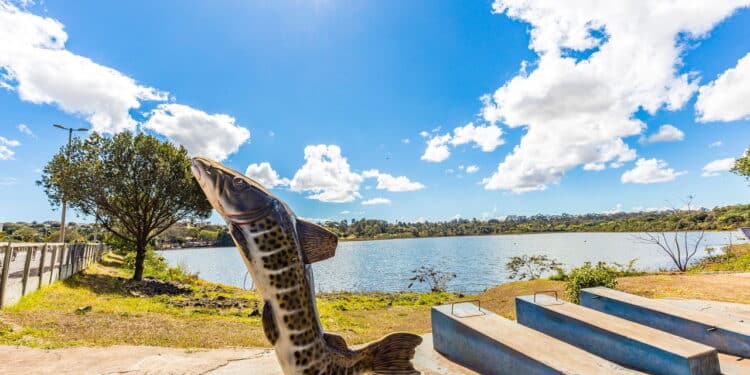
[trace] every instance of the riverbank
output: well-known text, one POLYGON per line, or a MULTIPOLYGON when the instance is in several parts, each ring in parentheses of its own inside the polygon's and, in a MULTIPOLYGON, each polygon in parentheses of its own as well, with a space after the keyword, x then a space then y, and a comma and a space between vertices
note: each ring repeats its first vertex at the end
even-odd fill
MULTIPOLYGON (((255 292, 205 281, 176 270, 149 270, 148 274, 163 279, 134 283, 128 280, 129 272, 123 265, 120 257, 108 255, 103 262, 67 280, 53 284, 23 298, 20 303, 0 312, 0 344, 48 348, 88 346, 140 345, 187 348, 268 347, 260 322, 259 297, 255 292)), ((391 331, 404 331, 423 334, 430 332, 429 310, 432 305, 470 299, 480 299, 483 307, 509 318, 514 318, 514 296, 543 291, 556 291, 563 298, 564 282, 548 280, 535 280, 503 284, 478 295, 462 296, 449 293, 339 293, 318 295, 318 306, 323 326, 328 331, 340 333, 352 345, 372 341, 391 331)), ((750 304, 750 274, 721 272, 657 273, 619 279, 617 289, 652 298, 698 299, 750 304)), ((750 245, 736 246, 729 257, 735 266, 734 271, 750 271, 742 265, 750 265, 750 245)), ((727 263, 723 253, 720 260, 711 258, 696 267, 727 263)))

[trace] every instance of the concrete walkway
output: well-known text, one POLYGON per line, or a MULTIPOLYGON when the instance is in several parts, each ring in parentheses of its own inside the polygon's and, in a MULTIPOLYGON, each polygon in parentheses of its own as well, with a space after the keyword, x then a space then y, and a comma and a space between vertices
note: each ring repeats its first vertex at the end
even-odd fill
MULTIPOLYGON (((274 375, 281 374, 274 352, 270 349, 231 349, 191 350, 157 347, 135 346, 119 346, 100 348, 72 348, 48 350, 24 347, 0 346, 0 374, 8 375, 45 374, 126 374, 131 375, 142 374, 157 375, 177 374, 246 375, 274 375)), ((448 361, 432 349, 432 336, 428 334, 423 336, 423 344, 418 347, 414 362, 416 367, 426 375, 441 375, 446 374, 469 375, 475 373, 448 361)))

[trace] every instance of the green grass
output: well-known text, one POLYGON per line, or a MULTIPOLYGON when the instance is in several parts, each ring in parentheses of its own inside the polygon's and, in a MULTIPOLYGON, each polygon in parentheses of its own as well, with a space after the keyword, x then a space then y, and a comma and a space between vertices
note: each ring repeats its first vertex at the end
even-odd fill
POLYGON ((706 272, 750 272, 750 244, 741 244, 723 248, 724 253, 706 258, 702 260, 689 270, 691 273, 706 272))

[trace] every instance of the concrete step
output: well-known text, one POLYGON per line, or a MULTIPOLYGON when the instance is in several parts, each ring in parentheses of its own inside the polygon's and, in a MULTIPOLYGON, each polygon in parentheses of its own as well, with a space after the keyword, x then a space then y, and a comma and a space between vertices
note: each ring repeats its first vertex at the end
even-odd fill
POLYGON ((523 326, 469 303, 434 306, 431 312, 434 348, 440 353, 452 360, 482 374, 612 374, 640 374, 639 372, 627 369, 585 351, 523 326))
POLYGON ((715 375, 720 373, 720 366, 716 349, 649 327, 614 316, 544 295, 516 297, 517 322, 624 366, 653 374, 715 375))
POLYGON ((699 342, 713 347, 721 352, 750 358, 750 320, 746 321, 742 318, 723 317, 711 314, 679 307, 663 301, 650 299, 602 287, 581 290, 581 305, 600 311, 699 342))

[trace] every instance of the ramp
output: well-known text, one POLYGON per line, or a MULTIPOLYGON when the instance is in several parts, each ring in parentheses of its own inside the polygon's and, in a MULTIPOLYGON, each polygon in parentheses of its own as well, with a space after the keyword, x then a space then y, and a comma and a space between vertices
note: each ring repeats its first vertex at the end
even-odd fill
POLYGON ((643 325, 544 295, 516 297, 516 310, 519 323, 566 342, 599 356, 628 367, 654 374, 715 375, 720 373, 719 362, 716 349, 643 325))
POLYGON ((683 308, 661 301, 646 298, 602 287, 585 289, 581 291, 581 304, 590 308, 680 336, 714 347, 721 352, 750 358, 750 320, 744 323, 742 319, 723 318, 712 314, 683 308))
POLYGON ((504 318, 470 303, 435 306, 431 312, 434 349, 450 359, 482 374, 526 374, 530 375, 543 374, 638 374, 641 373, 627 369, 580 349, 504 318))

